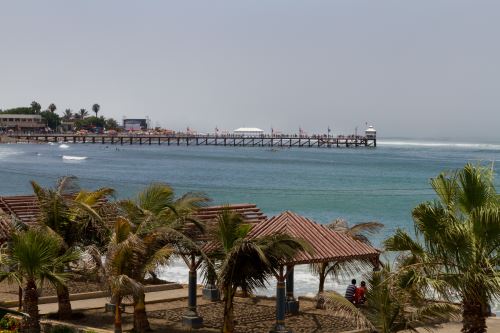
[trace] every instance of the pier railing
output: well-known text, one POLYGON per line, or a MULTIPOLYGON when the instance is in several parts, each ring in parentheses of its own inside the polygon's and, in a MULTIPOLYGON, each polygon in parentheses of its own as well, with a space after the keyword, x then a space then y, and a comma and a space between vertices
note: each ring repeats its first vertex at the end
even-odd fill
POLYGON ((376 147, 376 139, 357 135, 339 136, 334 137, 330 136, 316 135, 311 136, 297 135, 264 135, 252 136, 230 135, 197 135, 183 134, 161 135, 147 135, 143 134, 139 135, 130 134, 122 135, 90 134, 13 134, 9 136, 19 142, 47 142, 62 143, 66 142, 95 144, 128 145, 136 144, 143 145, 154 145, 215 146, 277 147, 323 148, 346 147, 376 147))

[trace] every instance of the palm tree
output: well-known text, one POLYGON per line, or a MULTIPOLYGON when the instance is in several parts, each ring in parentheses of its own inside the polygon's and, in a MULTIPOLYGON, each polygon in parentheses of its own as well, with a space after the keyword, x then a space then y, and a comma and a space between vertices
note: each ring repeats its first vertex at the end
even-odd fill
POLYGON ((67 121, 71 120, 73 117, 73 111, 72 113, 71 109, 66 109, 63 116, 63 119, 67 121))
MULTIPOLYGON (((141 253, 136 256, 136 260, 129 262, 128 276, 138 282, 143 283, 148 273, 155 278, 154 270, 159 266, 166 264, 174 252, 179 252, 180 249, 199 252, 197 247, 184 233, 187 223, 197 222, 189 217, 197 209, 208 200, 205 196, 194 193, 187 193, 179 198, 175 197, 173 189, 165 183, 153 183, 140 192, 135 200, 123 200, 119 204, 132 227, 130 233, 134 235, 141 244, 141 253)), ((140 292, 134 296, 134 332, 144 332, 150 329, 146 313, 144 292, 140 292)))
MULTIPOLYGON (((338 280, 339 275, 352 275, 365 269, 370 263, 356 259, 357 260, 354 260, 331 262, 318 263, 309 265, 311 272, 319 277, 319 284, 316 308, 323 308, 323 300, 321 295, 324 291, 324 286, 327 276, 329 275, 338 280)), ((336 220, 325 226, 337 232, 343 233, 355 240, 360 241, 371 246, 371 243, 367 235, 372 235, 378 232, 383 226, 383 224, 378 222, 368 222, 358 223, 352 226, 348 225, 347 221, 340 219, 336 219, 336 220)))
MULTIPOLYGON (((91 192, 80 190, 75 177, 63 177, 58 182, 55 188, 43 188, 33 180, 31 184, 40 208, 40 214, 37 220, 40 225, 61 237, 62 241, 60 251, 63 252, 72 247, 80 246, 99 245, 105 244, 109 236, 109 230, 103 217, 109 207, 102 202, 109 196, 113 194, 113 189, 104 188, 91 192)), ((70 319, 72 311, 68 287, 62 284, 56 286, 59 307, 58 311, 59 319, 70 319)))
POLYGON ((23 310, 30 316, 23 318, 22 326, 23 332, 35 333, 39 333, 40 329, 38 307, 38 297, 37 284, 41 284, 46 280, 56 286, 64 283, 68 276, 63 270, 69 263, 73 262, 79 258, 79 254, 75 249, 70 249, 63 253, 60 253, 61 241, 59 237, 41 230, 31 229, 27 231, 14 232, 8 246, 0 248, 0 261, 2 266, 12 268, 12 269, 0 271, 0 280, 6 279, 17 282, 18 285, 24 285, 24 295, 23 310))
POLYGON ((139 261, 145 250, 144 246, 140 240, 132 231, 132 226, 129 221, 118 217, 115 223, 114 231, 107 249, 105 262, 102 266, 104 269, 103 275, 107 277, 107 283, 110 289, 112 301, 115 306, 114 323, 115 333, 122 333, 122 328, 121 305, 124 297, 131 296, 135 298, 144 293, 143 286, 137 281, 130 277, 130 273, 131 263, 139 261))
POLYGON ((48 110, 52 113, 54 113, 55 112, 57 108, 55 104, 53 103, 52 103, 48 106, 48 110))
POLYGON ((99 110, 100 110, 100 105, 96 103, 97 104, 93 104, 92 109, 96 116, 96 118, 97 118, 99 110))
POLYGON ((406 231, 399 230, 385 242, 386 249, 392 251, 401 251, 401 267, 398 273, 403 277, 407 287, 435 293, 437 297, 453 301, 461 301, 463 322, 462 332, 467 333, 486 332, 485 312, 489 302, 500 297, 500 259, 498 252, 500 245, 500 213, 499 196, 494 187, 493 170, 479 165, 466 164, 464 168, 448 174, 443 173, 431 180, 431 184, 437 195, 439 200, 419 204, 412 212, 416 237, 412 238, 406 231))
POLYGON ((34 101, 31 103, 31 107, 35 114, 39 114, 41 111, 41 106, 38 102, 34 101))
POLYGON ((456 318, 459 312, 459 307, 450 303, 429 301, 425 299, 424 294, 416 293, 412 290, 407 288, 400 280, 394 278, 389 264, 381 264, 382 270, 375 272, 370 272, 367 277, 368 285, 368 290, 366 295, 368 306, 361 308, 356 307, 342 295, 335 292, 326 292, 325 297, 325 308, 339 315, 353 319, 358 328, 366 328, 381 333, 389 333, 410 330, 416 332, 416 327, 423 325, 456 318))
POLYGON ((226 210, 219 216, 215 234, 215 240, 219 245, 218 250, 221 261, 217 268, 219 286, 223 293, 224 312, 223 333, 233 333, 235 328, 233 302, 236 291, 239 287, 244 293, 250 293, 259 287, 264 287, 271 276, 278 274, 279 266, 285 261, 294 257, 298 251, 307 250, 307 245, 301 241, 285 235, 279 235, 250 239, 246 238, 250 230, 250 225, 244 224, 241 216, 233 212, 226 210))
POLYGON ((80 119, 84 119, 88 116, 88 112, 87 110, 82 108, 83 109, 80 109, 79 113, 79 117, 80 119))

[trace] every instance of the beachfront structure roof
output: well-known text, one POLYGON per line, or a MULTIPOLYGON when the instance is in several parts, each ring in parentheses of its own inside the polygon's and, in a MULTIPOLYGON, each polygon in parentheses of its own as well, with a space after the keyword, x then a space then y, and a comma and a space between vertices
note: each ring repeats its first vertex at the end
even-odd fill
POLYGON ((261 129, 252 127, 240 127, 242 128, 235 129, 233 132, 236 134, 261 134, 265 132, 261 129))
POLYGON ((42 120, 42 116, 41 115, 29 114, 0 114, 0 119, 4 120, 7 119, 13 118, 14 119, 24 119, 22 120, 29 119, 27 120, 31 119, 34 121, 40 121, 42 120))
POLYGON ((0 210, 6 214, 12 216, 14 216, 21 221, 29 225, 35 223, 38 215, 40 211, 37 199, 34 195, 24 195, 20 196, 4 196, 0 197, 0 210))
POLYGON ((12 229, 11 218, 7 215, 0 215, 0 244, 2 244, 10 239, 11 229, 12 229))
MULTIPOLYGON (((36 219, 40 211, 36 196, 32 195, 22 195, 18 196, 0 196, 0 209, 9 215, 13 215, 24 223, 31 224, 36 222, 36 219)), ((195 214, 194 217, 199 220, 204 222, 215 221, 220 213, 225 209, 228 209, 241 215, 246 223, 259 223, 267 218, 255 204, 250 204, 244 203, 242 204, 238 204, 201 207, 195 214)))
MULTIPOLYGON (((28 225, 35 224, 40 211, 38 200, 35 195, 22 195, 18 196, 0 196, 0 212, 7 216, 13 216, 28 225)), ((223 206, 209 206, 200 208, 192 217, 203 222, 216 222, 219 214, 225 209, 235 212, 241 215, 245 223, 254 224, 268 219, 255 204, 235 204, 223 206)), ((6 227, 10 227, 10 223, 0 220, 0 244, 2 241, 2 236, 5 232, 6 235, 10 234, 10 230, 6 227)), ((202 241, 203 239, 200 234, 196 236, 200 237, 202 241)))
POLYGON ((310 263, 338 261, 342 261, 354 259, 365 260, 378 261, 380 251, 369 245, 354 239, 342 233, 334 231, 307 218, 290 211, 286 211, 282 213, 254 226, 248 237, 253 238, 278 234, 286 234, 303 240, 310 244, 312 250, 310 253, 300 252, 292 262, 287 262, 286 265, 294 265, 310 263))
POLYGON ((250 224, 255 224, 263 221, 267 219, 267 218, 262 212, 255 204, 250 204, 246 203, 244 204, 233 204, 229 205, 209 206, 200 208, 195 214, 195 218, 202 221, 207 222, 213 222, 217 221, 218 217, 223 211, 225 209, 229 210, 240 215, 245 223, 250 224))
POLYGON ((370 126, 364 131, 368 133, 369 132, 376 132, 376 131, 373 126, 370 126))

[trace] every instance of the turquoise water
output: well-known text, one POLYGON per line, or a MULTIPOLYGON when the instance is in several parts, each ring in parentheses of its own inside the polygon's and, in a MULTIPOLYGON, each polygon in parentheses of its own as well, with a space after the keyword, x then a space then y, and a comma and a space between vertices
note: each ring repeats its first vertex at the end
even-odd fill
POLYGON ((375 243, 397 227, 410 228, 411 224, 411 209, 420 202, 435 198, 427 180, 442 171, 462 167, 466 162, 493 161, 500 159, 500 146, 488 145, 434 145, 426 143, 387 142, 374 149, 286 149, 275 151, 259 148, 135 146, 116 146, 69 144, 64 149, 57 145, 0 145, 0 195, 31 193, 29 181, 33 179, 44 185, 52 185, 58 177, 65 175, 77 175, 82 186, 88 188, 110 186, 116 189, 119 198, 132 196, 140 189, 152 181, 163 181, 169 183, 180 193, 187 191, 202 191, 209 195, 215 203, 229 203, 248 202, 255 203, 269 216, 285 210, 292 210, 324 223, 340 217, 352 222, 376 220, 386 224, 386 230, 376 239, 375 243), (62 155, 88 158, 84 160, 65 160, 62 155))
MULTIPOLYGON (((202 191, 209 195, 214 203, 256 203, 269 217, 284 210, 292 210, 322 223, 326 223, 340 217, 352 222, 377 220, 385 224, 385 230, 372 240, 376 246, 397 227, 412 230, 411 209, 420 202, 433 199, 434 195, 428 183, 429 178, 437 175, 440 171, 460 168, 467 162, 488 162, 500 160, 500 145, 488 144, 460 144, 404 141, 381 141, 378 148, 336 149, 283 149, 273 151, 263 148, 148 146, 117 146, 70 144, 65 149, 57 145, 0 145, 0 194, 6 195, 31 193, 29 180, 35 180, 44 185, 52 185, 58 177, 65 175, 77 175, 83 188, 110 186, 116 189, 119 198, 132 196, 142 187, 153 181, 161 181, 169 183, 180 193, 187 191, 202 191), (62 155, 88 158, 84 160, 65 160, 62 155)), ((183 281, 185 276, 180 263, 178 271, 170 269, 169 277, 183 281)), ((301 281, 296 285, 315 285, 305 269, 301 281)), ((304 287, 304 292, 311 292, 311 287, 304 287)))

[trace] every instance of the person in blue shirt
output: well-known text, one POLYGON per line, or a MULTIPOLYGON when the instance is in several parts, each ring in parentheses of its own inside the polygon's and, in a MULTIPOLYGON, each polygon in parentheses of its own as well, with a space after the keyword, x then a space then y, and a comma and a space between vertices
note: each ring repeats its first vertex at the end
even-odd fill
POLYGON ((354 296, 357 288, 356 285, 356 279, 352 279, 351 283, 352 284, 348 286, 345 293, 345 298, 351 302, 354 302, 354 296))

